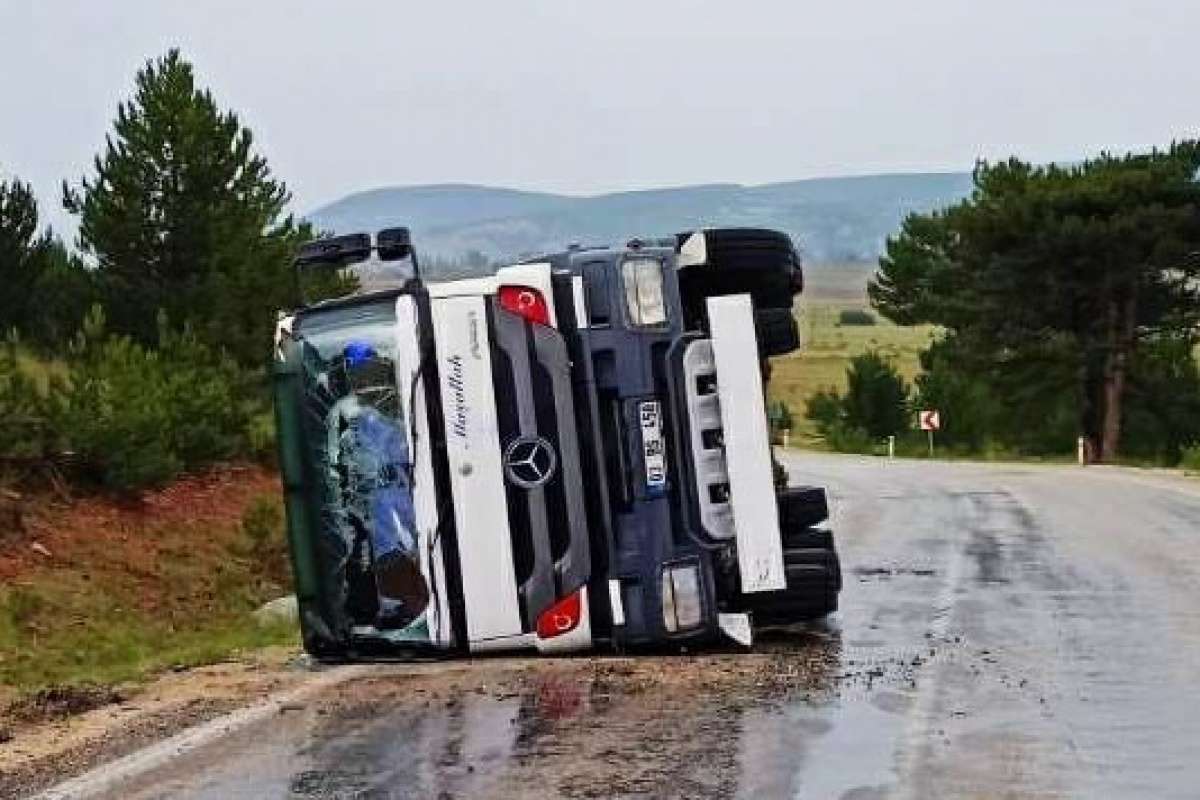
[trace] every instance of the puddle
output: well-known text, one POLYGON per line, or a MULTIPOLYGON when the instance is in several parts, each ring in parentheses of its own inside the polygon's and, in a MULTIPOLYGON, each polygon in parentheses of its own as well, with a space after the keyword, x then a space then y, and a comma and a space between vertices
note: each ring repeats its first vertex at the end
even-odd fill
MULTIPOLYGON (((756 796, 759 788, 790 786, 809 741, 859 738, 839 731, 843 709, 838 688, 847 670, 870 671, 844 665, 840 633, 835 630, 817 628, 771 633, 754 654, 715 653, 674 657, 572 659, 529 662, 480 661, 446 675, 430 669, 421 674, 368 679, 343 688, 319 704, 286 714, 259 729, 241 732, 201 752, 180 757, 168 769, 125 786, 112 796, 220 798, 235 796, 340 797, 615 796, 756 796)), ((887 718, 888 713, 873 708, 868 712, 887 718)))

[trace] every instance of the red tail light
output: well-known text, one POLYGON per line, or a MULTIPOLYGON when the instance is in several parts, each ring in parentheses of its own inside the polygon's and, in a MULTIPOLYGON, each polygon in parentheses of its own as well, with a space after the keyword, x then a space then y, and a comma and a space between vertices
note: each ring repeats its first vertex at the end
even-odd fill
POLYGON ((500 287, 498 295, 501 307, 519 315, 532 322, 547 326, 551 325, 549 310, 546 300, 540 291, 531 287, 515 285, 505 285, 500 287))
POLYGON ((581 595, 582 589, 558 601, 540 615, 537 621, 536 630, 538 637, 542 639, 549 639, 570 632, 577 627, 580 621, 582 612, 581 595))

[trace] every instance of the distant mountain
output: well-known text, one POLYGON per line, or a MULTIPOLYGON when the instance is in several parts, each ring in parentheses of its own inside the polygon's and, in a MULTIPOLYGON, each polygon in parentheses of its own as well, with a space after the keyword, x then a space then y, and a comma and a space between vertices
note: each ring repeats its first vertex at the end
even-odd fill
POLYGON ((972 184, 968 173, 927 173, 815 179, 753 186, 718 184, 624 192, 582 197, 459 184, 380 188, 347 196, 306 215, 321 230, 339 233, 370 231, 397 224, 409 225, 421 253, 442 260, 461 260, 474 250, 494 260, 560 249, 572 242, 591 244, 623 241, 633 236, 660 236, 700 226, 734 225, 772 227, 791 233, 809 262, 873 261, 907 213, 942 207, 966 196, 972 184))

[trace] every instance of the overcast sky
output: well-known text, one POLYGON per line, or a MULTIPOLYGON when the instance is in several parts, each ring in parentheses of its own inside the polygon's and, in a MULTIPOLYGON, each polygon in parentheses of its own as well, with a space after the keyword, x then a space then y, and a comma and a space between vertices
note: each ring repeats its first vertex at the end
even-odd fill
POLYGON ((267 0, 0 0, 0 170, 33 182, 51 219, 61 226, 59 181, 85 173, 142 61, 179 45, 224 106, 240 111, 275 170, 293 188, 296 211, 308 210, 353 191, 384 185, 459 181, 579 193, 717 181, 759 183, 807 177, 896 171, 969 169, 975 158, 1017 154, 1033 160, 1074 159, 1099 150, 1141 148, 1197 133, 1200 126, 1200 2, 1193 0, 870 0, 735 2, 656 0, 422 2, 267 0))

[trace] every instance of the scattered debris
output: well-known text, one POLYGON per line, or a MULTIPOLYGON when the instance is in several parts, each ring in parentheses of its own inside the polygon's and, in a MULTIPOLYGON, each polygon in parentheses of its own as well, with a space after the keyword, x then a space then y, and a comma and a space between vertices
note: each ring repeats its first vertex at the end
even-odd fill
POLYGON ((63 718, 105 706, 123 702, 126 698, 119 689, 108 686, 54 686, 38 691, 14 701, 7 710, 8 715, 19 721, 30 722, 63 718))

